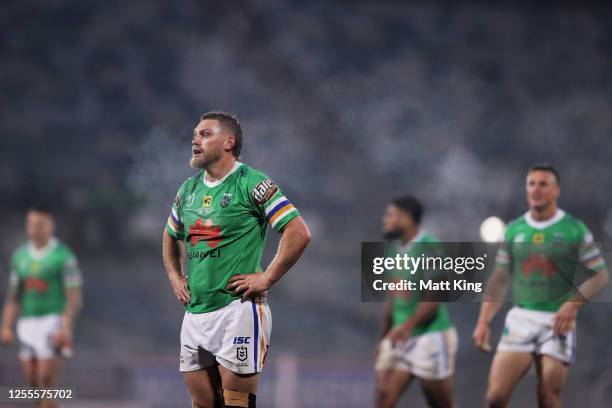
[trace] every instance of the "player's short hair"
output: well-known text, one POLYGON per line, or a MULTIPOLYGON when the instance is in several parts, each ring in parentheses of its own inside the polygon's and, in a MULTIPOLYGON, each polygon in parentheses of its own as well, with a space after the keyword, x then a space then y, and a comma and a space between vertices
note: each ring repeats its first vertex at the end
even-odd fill
POLYGON ((554 175, 557 182, 560 186, 560 176, 558 171, 551 163, 547 162, 541 162, 543 163, 538 163, 531 165, 528 171, 528 174, 534 171, 544 171, 552 173, 554 175))
POLYGON ((413 196, 409 195, 404 195, 406 196, 397 197, 391 200, 392 204, 409 214, 417 225, 420 224, 424 210, 422 203, 418 199, 413 196))
POLYGON ((27 208, 27 213, 31 212, 35 212, 42 213, 47 215, 52 216, 52 211, 51 206, 46 203, 36 203, 29 205, 27 208))
POLYGON ((232 149, 232 153, 235 158, 238 158, 240 155, 242 147, 243 133, 240 123, 235 115, 220 111, 213 111, 205 113, 201 116, 200 120, 210 119, 218 121, 220 125, 226 128, 234 135, 235 139, 235 143, 232 149))

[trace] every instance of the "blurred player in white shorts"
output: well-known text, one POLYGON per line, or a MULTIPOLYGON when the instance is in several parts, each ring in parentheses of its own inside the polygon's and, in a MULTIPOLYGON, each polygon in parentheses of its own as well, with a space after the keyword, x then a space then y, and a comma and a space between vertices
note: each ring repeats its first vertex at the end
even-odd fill
MULTIPOLYGON (((424 299, 425 293, 416 291, 391 293, 391 300, 387 302, 383 327, 383 337, 378 346, 375 365, 376 377, 376 408, 390 408, 395 406, 414 377, 418 378, 429 406, 440 408, 450 408, 454 407, 452 384, 457 348, 457 334, 451 323, 445 304, 424 299)), ((386 239, 390 240, 390 250, 388 255, 405 254, 411 257, 417 257, 435 250, 437 240, 419 226, 423 211, 422 205, 414 197, 404 196, 394 200, 387 206, 383 219, 383 231, 386 239)), ((412 271, 395 271, 397 279, 407 279, 417 282, 422 279, 439 279, 438 272, 420 270, 412 271)))
POLYGON ((538 378, 537 396, 539 408, 557 408, 561 406, 561 393, 564 386, 570 364, 574 359, 576 343, 576 320, 578 309, 596 295, 607 282, 607 272, 603 258, 585 224, 557 207, 557 200, 560 194, 560 179, 557 170, 549 164, 537 164, 529 169, 526 179, 526 190, 529 209, 524 215, 509 223, 496 258, 495 269, 489 280, 473 337, 477 347, 485 351, 491 351, 489 325, 503 303, 510 281, 513 286, 514 306, 506 316, 504 330, 492 363, 486 399, 488 407, 506 407, 518 382, 534 362, 538 378), (576 289, 577 271, 587 272, 588 276, 576 289))
MULTIPOLYGON (((53 217, 47 208, 40 206, 31 208, 26 214, 26 232, 30 242, 19 247, 12 255, 9 282, 0 331, 0 339, 4 345, 9 345, 17 341, 20 347, 19 356, 23 371, 29 384, 38 387, 53 387, 58 385, 63 358, 72 355, 72 339, 76 317, 81 304, 81 276, 74 253, 64 243, 53 237, 54 225, 53 217), (16 320, 16 331, 12 329, 16 320)), ((57 406, 50 400, 39 401, 39 407, 49 408, 57 406)))

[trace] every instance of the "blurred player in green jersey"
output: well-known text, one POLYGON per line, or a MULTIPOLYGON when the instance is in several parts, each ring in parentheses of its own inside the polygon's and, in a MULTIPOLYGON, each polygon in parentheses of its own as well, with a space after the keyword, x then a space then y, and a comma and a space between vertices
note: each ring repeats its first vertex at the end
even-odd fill
MULTIPOLYGON (((23 371, 30 385, 38 387, 57 387, 62 364, 62 356, 69 356, 72 352, 72 340, 76 316, 81 305, 81 276, 74 253, 63 243, 54 237, 54 219, 48 209, 42 206, 30 208, 26 216, 26 231, 29 241, 14 252, 10 262, 10 273, 0 332, 0 339, 5 346, 17 341, 20 347, 19 356, 23 371), (16 321, 16 331, 12 329, 16 321)), ((47 408, 56 406, 52 401, 42 401, 38 406, 47 408)))
POLYGON ((558 208, 557 203, 560 193, 560 178, 555 168, 547 164, 531 166, 526 177, 526 189, 529 211, 509 224, 496 259, 495 269, 488 283, 485 299, 481 307, 479 319, 473 335, 476 346, 486 351, 491 350, 489 324, 499 309, 511 279, 513 284, 514 306, 507 314, 503 334, 492 363, 487 394, 487 407, 506 407, 516 385, 534 361, 537 369, 539 406, 544 408, 561 407, 561 392, 564 385, 569 366, 574 360, 576 341, 576 318, 578 310, 605 286, 608 276, 604 260, 591 235, 584 223, 558 208), (590 276, 577 288, 573 285, 579 270, 587 270, 590 276))
MULTIPOLYGON (((452 383, 457 345, 457 334, 450 321, 446 305, 425 297, 428 294, 416 291, 392 293, 386 306, 382 337, 378 346, 375 365, 376 375, 376 408, 389 408, 395 406, 410 383, 416 376, 419 380, 429 406, 440 408, 453 408, 452 383)), ((385 237, 396 245, 391 245, 390 255, 405 254, 412 258, 430 254, 440 255, 437 240, 420 226, 423 209, 419 201, 409 195, 393 200, 387 207, 383 217, 383 229, 385 237)), ((439 279, 443 277, 439 271, 425 271, 420 269, 416 271, 398 271, 394 278, 418 281, 422 279, 439 279)))
POLYGON ((243 136, 241 126, 234 116, 222 112, 211 112, 202 116, 194 131, 190 166, 201 170, 182 184, 174 201, 163 236, 163 251, 164 263, 173 292, 186 307, 181 332, 180 368, 191 394, 194 407, 255 407, 258 383, 270 342, 271 314, 266 301, 267 290, 286 273, 299 258, 310 240, 310 233, 299 212, 283 194, 277 185, 263 173, 239 161, 243 136), (282 235, 276 258, 264 269, 260 265, 268 224, 282 235), (183 275, 182 264, 183 253, 188 259, 188 276, 183 275))

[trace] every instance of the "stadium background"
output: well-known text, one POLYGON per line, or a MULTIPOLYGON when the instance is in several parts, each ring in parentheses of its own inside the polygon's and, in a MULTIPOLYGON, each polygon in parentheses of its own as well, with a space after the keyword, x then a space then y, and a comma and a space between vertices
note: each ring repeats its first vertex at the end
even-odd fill
MULTIPOLYGON (((1 262, 6 265, 11 252, 23 239, 23 211, 31 201, 52 201, 58 220, 58 235, 78 252, 84 274, 85 306, 78 327, 75 356, 67 365, 63 382, 74 387, 79 400, 68 407, 188 407, 188 395, 176 369, 181 310, 172 295, 160 259, 161 230, 179 183, 192 172, 187 165, 192 128, 202 112, 218 109, 237 113, 246 131, 243 160, 271 175, 301 210, 313 232, 313 242, 301 261, 272 291, 270 302, 274 317, 273 344, 258 399, 263 407, 368 407, 372 399, 372 356, 379 329, 380 305, 359 303, 359 242, 379 239, 379 219, 387 199, 401 192, 415 192, 427 204, 425 226, 444 240, 478 240, 478 224, 490 214, 510 219, 524 212, 523 171, 534 161, 549 160, 557 164, 562 174, 562 207, 585 220, 600 241, 612 239, 612 80, 612 21, 609 7, 581 2, 502 3, 492 7, 484 2, 250 1, 232 2, 90 1, 4 1, 0 7, 0 124, 1 262)), ((603 407, 612 396, 612 357, 609 346, 611 305, 603 302, 581 311, 577 362, 571 370, 565 395, 567 407, 603 407)), ((475 351, 469 338, 479 310, 475 303, 450 307, 461 338, 455 390, 461 407, 481 406, 490 358, 475 351)), ((14 349, 0 349, 0 385, 21 385, 14 349)), ((535 406, 534 378, 531 374, 515 394, 514 406, 535 406)), ((417 408, 425 405, 414 385, 406 397, 417 408)), ((277 240, 271 232, 266 259, 270 258, 277 240)), ((4 291, 7 270, 4 266, 0 286, 4 291)))

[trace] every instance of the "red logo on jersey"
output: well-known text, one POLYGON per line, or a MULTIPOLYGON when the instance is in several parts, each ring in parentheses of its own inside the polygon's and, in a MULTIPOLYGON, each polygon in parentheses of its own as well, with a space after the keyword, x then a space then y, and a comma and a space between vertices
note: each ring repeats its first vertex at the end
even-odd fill
POLYGON ((189 226, 189 233, 191 236, 191 245, 194 246, 202 240, 206 241, 211 248, 215 248, 222 240, 221 229, 218 225, 213 224, 211 219, 207 219, 203 225, 202 219, 198 219, 195 224, 189 226))
POLYGON ((25 290, 30 291, 36 291, 40 293, 45 293, 48 289, 48 284, 45 280, 38 278, 31 277, 27 277, 24 281, 24 286, 25 290))
POLYGON ((546 255, 542 254, 531 254, 526 261, 521 262, 521 271, 524 276, 528 276, 536 272, 536 271, 540 271, 545 277, 550 277, 557 272, 557 267, 553 261, 549 259, 546 255))

